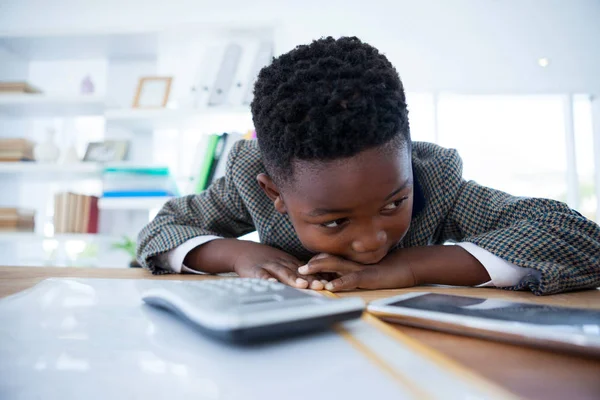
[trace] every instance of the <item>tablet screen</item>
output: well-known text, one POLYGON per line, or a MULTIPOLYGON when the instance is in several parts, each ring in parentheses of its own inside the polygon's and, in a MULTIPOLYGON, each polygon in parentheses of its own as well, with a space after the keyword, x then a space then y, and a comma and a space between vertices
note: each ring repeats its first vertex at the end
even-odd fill
POLYGON ((389 306, 394 306, 466 316, 502 321, 520 322, 548 326, 568 326, 589 335, 600 335, 600 310, 584 309, 577 309, 535 304, 511 302, 497 299, 482 299, 467 297, 430 293, 392 303, 389 306))

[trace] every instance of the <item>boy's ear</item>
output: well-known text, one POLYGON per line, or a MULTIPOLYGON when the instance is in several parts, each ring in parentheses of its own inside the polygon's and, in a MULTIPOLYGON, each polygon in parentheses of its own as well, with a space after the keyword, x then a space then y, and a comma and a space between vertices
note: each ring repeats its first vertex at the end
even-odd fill
POLYGON ((260 186, 269 198, 273 201, 275 209, 282 214, 286 214, 287 211, 279 190, 277 186, 267 174, 262 173, 257 176, 258 182, 260 186))

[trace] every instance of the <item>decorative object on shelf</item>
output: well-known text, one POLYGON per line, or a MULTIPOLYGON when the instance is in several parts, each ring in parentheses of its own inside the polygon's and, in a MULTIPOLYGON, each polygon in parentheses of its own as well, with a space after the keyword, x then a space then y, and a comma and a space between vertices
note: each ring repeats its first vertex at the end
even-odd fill
POLYGON ((46 132, 46 137, 45 141, 40 143, 35 146, 34 151, 34 157, 36 161, 46 163, 52 163, 57 161, 59 157, 60 153, 59 147, 55 144, 55 130, 52 128, 48 128, 46 132))
POLYGON ((62 164, 72 164, 79 163, 81 160, 74 145, 69 145, 63 152, 60 162, 62 164))
POLYGON ((4 139, 0 139, 0 162, 8 162, 31 161, 33 160, 33 151, 34 143, 26 139, 20 138, 8 138, 4 139))
POLYGON ((80 89, 80 93, 85 95, 86 94, 93 94, 95 90, 95 88, 94 84, 89 75, 86 75, 84 79, 82 80, 80 89))
POLYGON ((122 241, 112 244, 112 248, 117 249, 123 250, 129 255, 130 259, 129 267, 134 268, 141 268, 141 265, 137 262, 136 257, 136 242, 128 236, 123 236, 122 241))
POLYGON ((172 81, 172 77, 142 77, 139 81, 133 104, 133 108, 164 108, 166 105, 169 97, 172 81))
POLYGON ((123 161, 126 157, 129 145, 129 142, 124 140, 108 140, 110 141, 98 142, 92 142, 88 144, 83 160, 89 162, 108 162, 123 161))
POLYGON ((43 93, 39 89, 32 86, 26 82, 0 82, 0 94, 14 94, 21 93, 25 94, 43 93))

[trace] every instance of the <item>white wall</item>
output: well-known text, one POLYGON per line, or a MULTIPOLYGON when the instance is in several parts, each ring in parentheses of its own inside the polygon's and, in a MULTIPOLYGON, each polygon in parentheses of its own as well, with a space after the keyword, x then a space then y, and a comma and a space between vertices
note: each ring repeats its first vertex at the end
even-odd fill
POLYGON ((277 52, 287 51, 295 45, 323 35, 357 35, 384 51, 396 66, 408 89, 412 91, 448 90, 461 92, 548 93, 575 92, 600 94, 600 0, 384 0, 284 1, 256 0, 251 2, 240 0, 175 0, 171 1, 145 0, 64 0, 51 2, 44 0, 3 0, 0 4, 0 30, 8 31, 89 29, 94 30, 112 28, 142 30, 148 27, 180 26, 186 23, 216 23, 230 21, 258 23, 267 22, 278 24, 277 52), (551 61, 549 68, 542 69, 536 64, 539 57, 548 57, 551 61))

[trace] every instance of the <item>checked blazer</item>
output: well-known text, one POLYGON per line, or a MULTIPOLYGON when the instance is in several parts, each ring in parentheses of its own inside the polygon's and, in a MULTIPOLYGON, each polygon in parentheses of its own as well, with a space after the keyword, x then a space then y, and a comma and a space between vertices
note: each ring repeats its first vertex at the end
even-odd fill
MULTIPOLYGON (((462 162, 456 150, 444 148, 431 143, 413 142, 412 158, 415 189, 412 221, 409 231, 396 248, 442 244, 448 241, 472 243, 510 262, 534 270, 509 290, 529 289, 536 294, 547 294, 600 286, 600 227, 560 202, 546 199, 517 197, 462 179, 462 162)), ((213 235, 232 238, 257 230, 262 243, 281 249, 303 260, 308 260, 313 255, 303 248, 288 217, 277 212, 270 200, 258 185, 255 177, 265 171, 257 141, 239 141, 233 146, 228 159, 225 177, 218 179, 204 192, 171 200, 139 234, 137 256, 139 262, 155 274, 170 273, 168 267, 160 264, 158 256, 175 248, 192 238, 204 235, 213 235)))

